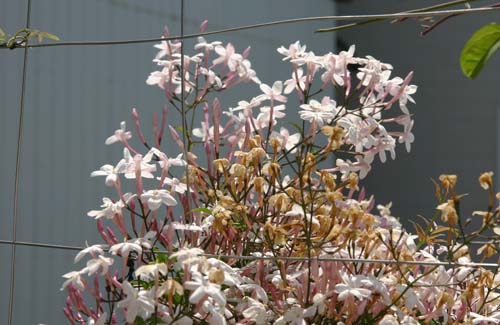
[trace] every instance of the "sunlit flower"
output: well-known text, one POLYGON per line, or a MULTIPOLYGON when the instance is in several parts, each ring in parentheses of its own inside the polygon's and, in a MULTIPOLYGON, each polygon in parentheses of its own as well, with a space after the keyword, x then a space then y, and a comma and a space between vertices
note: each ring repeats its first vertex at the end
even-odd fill
POLYGON ((267 311, 266 306, 260 302, 249 297, 245 297, 245 300, 248 305, 246 309, 242 311, 242 315, 247 319, 251 321, 255 322, 255 324, 262 324, 267 323, 269 317, 267 311))
POLYGON ((343 301, 349 297, 355 297, 360 300, 368 299, 371 295, 371 290, 362 287, 366 281, 362 276, 356 276, 350 275, 344 272, 341 272, 341 277, 344 283, 340 283, 335 286, 335 292, 338 293, 338 300, 343 301))
POLYGON ((203 50, 210 51, 214 50, 216 46, 219 46, 223 43, 219 41, 208 42, 201 36, 197 38, 197 42, 194 47, 195 50, 203 50))
POLYGON ((492 314, 488 316, 483 315, 472 312, 468 313, 470 314, 468 315, 472 317, 472 324, 476 325, 477 324, 488 323, 499 324, 500 322, 500 312, 497 312, 492 314))
POLYGON ((164 182, 163 180, 163 185, 169 185, 172 192, 176 192, 182 194, 186 192, 187 190, 187 186, 186 184, 181 182, 179 179, 175 178, 173 178, 165 177, 164 182))
POLYGON ((288 49, 283 46, 282 46, 276 50, 281 54, 284 55, 283 61, 291 59, 296 59, 300 57, 305 54, 306 46, 306 45, 301 46, 299 41, 296 41, 296 42, 289 45, 288 49))
POLYGON ((95 258, 99 255, 104 255, 103 245, 92 245, 82 250, 75 256, 74 261, 76 263, 80 261, 85 255, 89 254, 94 258, 95 258))
POLYGON ((296 304, 288 308, 284 314, 276 320, 274 324, 279 325, 305 325, 307 324, 304 319, 303 317, 304 311, 302 307, 296 304))
POLYGON ((154 279, 157 275, 161 274, 162 275, 166 275, 168 271, 168 266, 164 263, 154 263, 156 264, 141 265, 135 272, 136 277, 141 277, 141 279, 148 280, 154 279))
POLYGON ((227 65, 231 71, 235 71, 236 68, 243 59, 241 55, 235 52, 234 46, 230 42, 224 47, 220 45, 215 46, 215 51, 220 57, 212 61, 214 65, 223 64, 227 65))
POLYGON ((122 289, 126 297, 126 298, 118 302, 118 307, 126 310, 125 316, 128 323, 133 323, 138 315, 144 318, 148 318, 155 310, 154 301, 151 292, 144 290, 139 291, 132 286, 127 280, 122 283, 122 289))
POLYGON ((166 190, 161 189, 159 190, 149 190, 145 192, 141 195, 141 200, 146 203, 151 210, 155 210, 159 209, 162 204, 169 206, 173 206, 177 205, 177 202, 173 196, 166 190))
POLYGON ((261 83, 260 88, 263 94, 257 97, 258 100, 266 100, 276 101, 284 103, 287 102, 287 98, 281 94, 283 90, 283 83, 280 81, 275 81, 272 87, 271 87, 266 84, 262 84, 261 83))
POLYGON ((97 219, 104 217, 108 219, 113 219, 115 215, 119 214, 119 216, 122 212, 122 208, 125 206, 121 200, 114 202, 110 199, 105 197, 102 199, 103 203, 101 206, 104 209, 100 210, 92 210, 87 213, 88 216, 93 217, 97 219))
POLYGON ((126 123, 127 122, 123 121, 120 124, 120 129, 116 130, 114 134, 106 139, 105 144, 109 145, 116 142, 125 142, 132 137, 132 135, 130 131, 126 131, 126 123))
POLYGON ((80 271, 73 271, 63 275, 63 277, 67 279, 63 284, 60 290, 62 291, 63 290, 70 284, 74 285, 78 290, 84 290, 85 286, 81 276, 84 274, 80 271))
POLYGON ((107 273, 108 273, 109 267, 113 264, 114 260, 111 258, 105 257, 101 255, 100 255, 96 258, 94 258, 88 261, 85 268, 80 271, 83 273, 87 273, 89 277, 90 276, 100 271, 101 276, 107 273))
POLYGON ((133 239, 132 241, 128 241, 123 243, 119 243, 114 245, 110 247, 109 251, 113 254, 115 255, 120 254, 125 260, 129 256, 131 252, 135 252, 139 257, 142 253, 142 247, 139 245, 133 242, 133 239))
POLYGON ((303 104, 299 106, 303 109, 299 113, 300 118, 304 120, 308 121, 312 123, 314 122, 320 127, 335 117, 336 111, 336 103, 328 97, 324 97, 321 103, 315 100, 311 100, 308 104, 303 104))
POLYGON ((195 304, 208 296, 213 298, 220 306, 225 306, 226 302, 226 299, 224 295, 221 291, 221 287, 219 284, 210 282, 207 277, 198 272, 192 272, 191 276, 191 280, 184 283, 184 287, 192 292, 189 299, 190 303, 195 304))
POLYGON ((106 176, 105 183, 106 185, 111 187, 115 185, 118 179, 118 174, 123 173, 127 170, 128 166, 128 163, 123 159, 115 166, 113 166, 109 164, 104 165, 97 171, 93 171, 90 176, 92 177, 99 176, 106 176))

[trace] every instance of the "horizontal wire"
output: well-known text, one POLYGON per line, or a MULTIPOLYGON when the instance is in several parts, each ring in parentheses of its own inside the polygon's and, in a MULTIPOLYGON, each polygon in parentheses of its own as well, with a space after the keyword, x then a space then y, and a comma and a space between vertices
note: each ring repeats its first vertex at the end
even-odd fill
MULTIPOLYGON (((374 259, 345 258, 341 257, 323 257, 319 256, 310 258, 306 257, 294 257, 262 256, 234 255, 212 254, 204 253, 199 255, 204 257, 219 258, 246 260, 270 260, 289 261, 306 262, 310 260, 355 263, 380 264, 386 264, 428 266, 445 266, 454 267, 458 266, 473 267, 496 268, 500 268, 500 264, 496 263, 470 263, 452 262, 430 261, 406 261, 396 260, 374 259)), ((79 251, 84 249, 85 247, 62 245, 40 243, 19 241, 0 240, 0 244, 14 245, 65 250, 79 251)), ((155 251, 155 253, 169 253, 166 251, 155 251)))
POLYGON ((50 244, 40 243, 30 242, 18 241, 0 240, 0 244, 12 245, 21 246, 28 246, 32 247, 49 248, 66 250, 70 250, 77 251, 82 250, 86 247, 63 245, 50 244))
MULTIPOLYGON (((382 19, 407 18, 454 15, 477 13, 481 13, 500 10, 500 7, 484 7, 482 8, 463 9, 413 12, 404 12, 388 14, 356 15, 331 16, 309 17, 289 19, 269 22, 235 27, 200 33, 189 34, 181 36, 127 40, 105 41, 80 41, 60 42, 37 44, 30 44, 26 45, 20 44, 15 46, 15 48, 22 48, 27 47, 31 48, 44 47, 67 46, 104 45, 119 45, 158 42, 168 40, 172 40, 189 39, 202 36, 206 36, 259 28, 280 25, 302 22, 320 21, 327 20, 339 21, 348 20, 365 21, 363 20, 382 19)), ((6 44, 1 44, 0 48, 8 49, 6 44)))

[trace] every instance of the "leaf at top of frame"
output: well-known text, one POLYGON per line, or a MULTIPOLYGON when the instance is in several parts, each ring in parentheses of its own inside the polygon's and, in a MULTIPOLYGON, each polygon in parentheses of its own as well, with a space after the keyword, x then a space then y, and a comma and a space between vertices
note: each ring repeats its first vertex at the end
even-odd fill
POLYGON ((495 52, 500 46, 500 24, 492 23, 484 26, 475 32, 467 42, 462 50, 460 58, 460 64, 463 72, 468 78, 473 79, 480 73, 484 66, 495 52))

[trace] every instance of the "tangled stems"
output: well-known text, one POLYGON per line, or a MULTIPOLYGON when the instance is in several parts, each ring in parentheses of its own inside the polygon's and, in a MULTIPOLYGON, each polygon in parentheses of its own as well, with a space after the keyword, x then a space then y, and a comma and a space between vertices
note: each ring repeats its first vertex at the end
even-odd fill
MULTIPOLYGON (((69 296, 65 313, 70 323, 114 324, 118 323, 217 324, 301 324, 378 322, 383 324, 470 321, 495 317, 498 281, 483 269, 470 266, 469 242, 497 226, 491 201, 482 229, 467 236, 460 220, 458 206, 461 196, 454 194, 454 178, 446 175, 438 186, 441 195, 438 206, 444 226, 437 223, 438 218, 416 232, 423 239, 416 245, 416 236, 406 232, 387 206, 377 205, 360 185, 377 156, 382 162, 395 157, 395 145, 403 142, 409 151, 413 140, 413 117, 408 108, 418 87, 411 84, 412 72, 404 78, 392 77, 392 66, 370 57, 354 57, 354 47, 337 54, 316 55, 298 42, 277 50, 291 65, 290 79, 267 85, 260 81, 249 60, 249 49, 239 54, 233 45, 207 41, 201 37, 195 44, 195 53, 180 60, 180 42, 166 40, 155 46, 160 51, 153 60, 160 69, 151 73, 146 83, 161 88, 174 114, 184 113, 187 127, 177 128, 164 108, 161 122, 153 115, 153 140, 147 140, 136 109, 132 115, 137 135, 148 151, 142 154, 128 143, 133 134, 126 130, 125 121, 105 143, 110 145, 116 143, 124 146, 123 158, 115 165, 104 165, 90 176, 105 176, 105 184, 116 189, 117 199, 104 198, 102 207, 87 214, 97 220, 98 230, 105 244, 89 246, 76 255, 76 263, 88 256, 86 267, 63 275, 69 296), (258 83, 261 92, 252 98, 239 101, 235 107, 223 108, 216 97, 246 82, 258 83), (299 118, 302 126, 293 131, 281 123, 286 114, 299 118), (414 264, 440 260, 440 256, 447 256, 450 266, 414 264), (121 183, 133 182, 134 193, 123 193, 121 183), (92 289, 85 276, 101 279, 105 286, 95 281, 92 289), (333 88, 339 93, 338 101, 325 95, 333 88), (395 260, 397 264, 365 263, 372 261, 395 260), (93 308, 83 296, 87 292, 95 302, 93 308), (166 153, 174 145, 184 154, 166 153), (297 96, 298 105, 289 104, 290 96, 297 96), (186 141, 182 141, 179 132, 185 133, 186 141), (168 128, 170 139, 162 133, 168 128)), ((482 184, 491 190, 491 179, 482 176, 482 184)), ((491 242, 481 252, 492 257, 491 242)))

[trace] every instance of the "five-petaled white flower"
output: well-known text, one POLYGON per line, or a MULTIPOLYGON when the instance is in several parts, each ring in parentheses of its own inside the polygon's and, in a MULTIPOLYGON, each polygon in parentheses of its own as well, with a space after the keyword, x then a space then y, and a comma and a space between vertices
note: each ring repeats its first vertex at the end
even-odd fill
POLYGON ((176 258, 177 262, 173 266, 178 269, 182 269, 182 267, 186 265, 188 266, 197 262, 202 258, 198 257, 205 252, 201 249, 196 247, 192 248, 181 248, 170 256, 172 258, 176 258))
POLYGON ((208 42, 201 36, 197 38, 197 42, 194 47, 194 49, 198 50, 202 49, 203 50, 210 51, 214 50, 216 46, 219 46, 223 43, 219 41, 209 42, 208 42))
POLYGON ((153 45, 155 46, 153 47, 160 49, 155 58, 153 61, 155 61, 161 59, 165 56, 167 55, 171 55, 179 50, 181 46, 181 42, 177 41, 162 41, 161 43, 153 45))
POLYGON ((195 304, 207 296, 211 297, 221 306, 225 306, 226 302, 226 299, 224 295, 221 291, 221 287, 219 284, 213 283, 209 281, 207 276, 203 276, 200 272, 193 271, 192 274, 191 280, 184 283, 184 287, 192 292, 192 293, 189 299, 190 303, 195 304))
POLYGON ((186 192, 187 190, 187 186, 186 184, 181 182, 179 179, 175 178, 173 178, 165 177, 164 182, 163 180, 163 185, 169 185, 172 192, 176 192, 182 194, 186 192))
POLYGON ((142 253, 142 246, 136 243, 135 244, 135 240, 130 240, 128 241, 123 243, 119 243, 114 245, 110 247, 109 251, 113 254, 115 255, 119 254, 125 259, 127 259, 131 252, 134 252, 140 256, 142 253))
POLYGON ((77 289, 82 291, 85 290, 85 286, 83 280, 80 276, 84 273, 81 271, 73 271, 62 275, 64 276, 62 277, 67 279, 63 284, 60 290, 62 291, 63 290, 70 284, 74 285, 77 289))
POLYGON ((149 208, 153 211, 159 209, 162 204, 164 204, 167 206, 174 206, 178 203, 173 196, 166 190, 162 189, 160 190, 154 189, 156 190, 149 190, 145 192, 141 195, 141 200, 146 203, 149 208))
POLYGON ((126 296, 126 298, 118 302, 118 308, 126 308, 126 312, 125 314, 127 323, 133 323, 138 315, 144 318, 148 318, 155 310, 155 305, 152 292, 144 290, 137 291, 127 280, 122 283, 122 289, 126 296))
POLYGON ((90 254, 93 258, 95 258, 99 255, 104 255, 103 245, 92 245, 82 250, 78 253, 74 259, 75 264, 76 263, 80 261, 86 254, 90 254))
POLYGON ((141 277, 141 279, 148 281, 153 279, 160 274, 162 275, 166 275, 168 271, 168 266, 164 263, 155 263, 157 264, 152 264, 144 265, 140 266, 135 272, 136 277, 141 277))
POLYGON ((240 54, 236 53, 234 47, 231 43, 227 43, 226 47, 219 45, 215 47, 215 51, 220 57, 212 61, 214 65, 221 64, 221 63, 227 65, 230 71, 235 71, 237 67, 241 62, 243 58, 240 54))
POLYGON ((111 187, 115 185, 118 179, 118 174, 123 173, 125 172, 128 167, 128 164, 123 159, 115 166, 113 166, 109 164, 105 164, 99 169, 101 170, 93 171, 90 176, 92 177, 99 176, 106 176, 105 182, 106 186, 107 186, 111 187))
POLYGON ((282 46, 276 50, 281 54, 285 56, 282 60, 284 61, 286 60, 293 59, 291 60, 296 59, 304 55, 306 50, 306 45, 301 46, 300 41, 296 41, 295 43, 290 44, 288 49, 283 46, 282 46))
POLYGON ((263 324, 267 323, 269 317, 267 311, 266 306, 262 303, 258 301, 247 296, 245 296, 244 299, 248 304, 247 309, 243 310, 242 314, 245 318, 258 324, 263 324))
POLYGON ((343 301, 349 297, 355 297, 361 300, 368 299, 371 295, 371 290, 362 287, 365 283, 364 279, 360 276, 353 276, 341 271, 340 274, 342 279, 344 283, 340 283, 336 285, 334 290, 338 295, 338 300, 343 301))
POLYGON ((300 118, 304 120, 308 121, 312 123, 314 122, 320 127, 334 118, 337 110, 335 101, 332 100, 328 97, 324 97, 321 103, 315 100, 311 100, 308 104, 303 104, 299 106, 303 109, 299 113, 300 118))
POLYGON ((110 199, 105 197, 102 199, 103 203, 101 206, 104 209, 100 210, 92 210, 87 213, 88 216, 97 219, 104 217, 108 219, 113 219, 116 214, 121 215, 122 211, 122 209, 124 206, 123 202, 120 200, 116 202, 114 202, 110 199))
POLYGON ((100 270, 101 275, 103 275, 107 273, 109 269, 109 266, 113 264, 114 260, 111 258, 105 257, 101 255, 100 255, 96 258, 94 258, 88 261, 85 268, 80 271, 83 273, 87 273, 89 277, 90 276, 94 274, 100 270))
POLYGON ((105 144, 108 145, 112 144, 116 142, 125 142, 132 137, 132 135, 130 131, 126 131, 126 123, 127 122, 123 121, 120 124, 120 129, 118 129, 113 133, 115 134, 111 136, 106 139, 105 144))
POLYGON ((283 89, 283 85, 282 81, 275 81, 272 87, 271 87, 264 83, 260 84, 260 88, 263 94, 257 97, 257 100, 265 100, 267 99, 273 101, 283 102, 283 103, 287 102, 287 98, 283 95, 282 94, 283 89))

